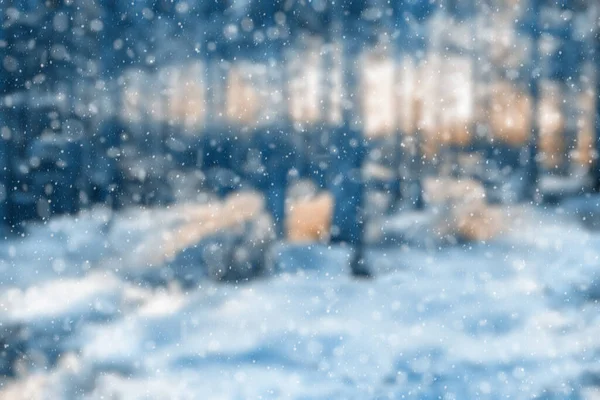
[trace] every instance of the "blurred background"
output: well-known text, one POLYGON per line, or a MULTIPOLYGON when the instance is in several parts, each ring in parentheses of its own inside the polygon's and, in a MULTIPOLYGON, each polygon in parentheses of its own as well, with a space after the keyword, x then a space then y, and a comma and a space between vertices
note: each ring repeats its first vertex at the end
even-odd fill
POLYGON ((334 398, 355 399, 437 398, 599 399, 599 227, 600 4, 595 0, 88 0, 0 0, 0 346, 0 399, 334 398))

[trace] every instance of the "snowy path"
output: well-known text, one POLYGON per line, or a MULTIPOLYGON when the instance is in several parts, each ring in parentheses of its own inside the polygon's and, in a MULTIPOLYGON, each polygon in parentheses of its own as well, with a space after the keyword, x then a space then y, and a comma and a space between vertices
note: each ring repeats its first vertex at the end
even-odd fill
POLYGON ((384 272, 369 281, 350 278, 345 266, 346 251, 316 246, 302 251, 288 249, 281 257, 292 272, 281 272, 239 286, 202 281, 200 287, 187 291, 176 285, 152 288, 125 278, 131 270, 131 249, 161 222, 147 213, 124 213, 109 227, 102 213, 83 215, 78 221, 66 218, 35 229, 27 238, 4 244, 0 251, 0 319, 5 339, 4 360, 15 345, 28 350, 26 361, 18 361, 20 374, 1 383, 1 399, 39 398, 206 399, 502 399, 598 399, 600 382, 600 278, 599 274, 600 234, 588 231, 574 218, 551 212, 529 209, 515 211, 513 230, 493 243, 435 249, 403 248, 372 249, 368 260, 384 272), (295 272, 291 264, 307 267, 295 272))

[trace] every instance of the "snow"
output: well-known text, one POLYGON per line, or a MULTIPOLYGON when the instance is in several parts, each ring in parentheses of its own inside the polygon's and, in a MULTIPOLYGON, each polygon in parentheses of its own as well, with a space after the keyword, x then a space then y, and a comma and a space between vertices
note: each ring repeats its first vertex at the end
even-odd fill
MULTIPOLYGON (((16 372, 0 384, 0 399, 36 398, 219 399, 273 398, 304 399, 411 399, 524 398, 598 399, 600 341, 598 272, 600 234, 584 226, 569 201, 562 208, 548 209, 520 206, 503 210, 512 219, 503 235, 487 242, 452 245, 426 238, 428 214, 402 213, 391 216, 382 234, 401 239, 403 231, 410 229, 414 239, 404 246, 373 242, 365 257, 376 272, 374 279, 355 279, 349 274, 349 249, 321 244, 275 244, 270 250, 271 275, 242 283, 218 283, 203 275, 190 287, 173 278, 166 284, 129 278, 131 248, 156 236, 156 227, 181 218, 179 207, 157 211, 131 210, 109 216, 102 209, 33 226, 25 237, 5 241, 2 253, 0 329, 17 326, 30 336, 3 337, 6 355, 16 345, 26 353, 16 358, 16 372), (61 268, 52 268, 56 259, 61 259, 61 268), (89 253, 87 268, 79 267, 89 253)), ((577 201, 591 207, 598 199, 591 197, 577 201)), ((168 262, 153 267, 164 270, 168 262)))
POLYGON ((487 1, 299 1, 64 1, 0 1, 7 6, 0 33, 0 216, 4 221, 0 258, 0 399, 600 399, 600 358, 599 195, 592 195, 598 146, 595 104, 600 89, 594 57, 598 33, 597 2, 487 1), (331 244, 346 240, 362 248, 331 244))

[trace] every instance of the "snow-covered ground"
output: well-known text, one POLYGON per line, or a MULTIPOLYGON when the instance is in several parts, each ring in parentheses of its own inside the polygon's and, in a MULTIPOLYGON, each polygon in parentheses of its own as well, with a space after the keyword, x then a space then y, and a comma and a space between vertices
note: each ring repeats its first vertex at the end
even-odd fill
MULTIPOLYGON (((0 370, 9 376, 0 382, 0 399, 478 399, 600 399, 600 235, 589 222, 594 212, 596 198, 571 202, 561 208, 521 207, 506 210, 505 233, 489 243, 447 245, 425 238, 426 229, 414 229, 407 246, 385 240, 367 250, 367 261, 376 273, 373 279, 354 279, 347 268, 348 251, 341 247, 273 245, 269 257, 274 267, 269 274, 245 283, 218 283, 201 274, 183 285, 164 260, 147 257, 160 229, 178 220, 174 210, 129 210, 110 218, 110 212, 98 209, 31 228, 26 236, 4 240, 0 250, 0 370)), ((401 213, 382 225, 389 237, 403 237, 395 231, 424 226, 422 217, 401 213)))

